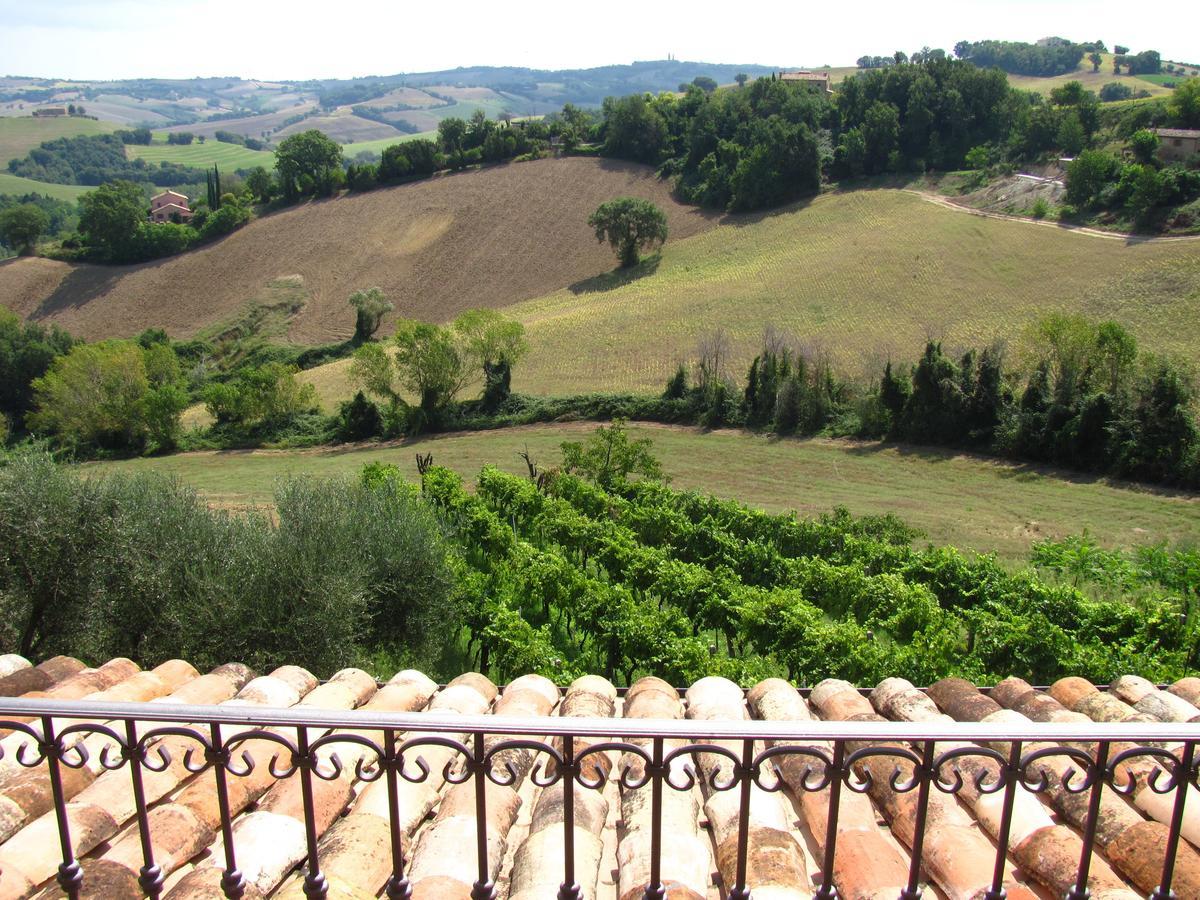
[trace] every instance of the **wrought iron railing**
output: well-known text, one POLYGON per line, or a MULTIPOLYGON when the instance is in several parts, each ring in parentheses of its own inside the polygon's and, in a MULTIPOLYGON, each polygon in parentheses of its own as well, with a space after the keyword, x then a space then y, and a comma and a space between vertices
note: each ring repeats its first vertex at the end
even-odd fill
POLYGON ((420 754, 424 746, 453 751, 441 774, 451 786, 474 781, 477 877, 470 895, 476 900, 495 897, 487 834, 487 781, 508 786, 519 778, 505 752, 523 749, 540 758, 528 776, 541 787, 563 783, 563 860, 543 862, 563 868, 559 900, 583 896, 575 877, 575 802, 578 792, 601 789, 610 769, 586 764, 597 755, 625 754, 626 763, 615 776, 622 790, 651 789, 650 875, 644 900, 662 899, 662 811, 665 790, 691 791, 702 777, 708 791, 739 791, 736 871, 725 892, 733 900, 749 900, 753 886, 747 878, 752 791, 829 792, 816 897, 833 900, 841 791, 867 792, 874 786, 866 762, 880 756, 896 760, 889 788, 898 793, 917 792, 916 825, 910 843, 911 863, 899 900, 913 900, 921 895, 926 817, 933 791, 956 795, 967 783, 965 768, 978 795, 1002 795, 989 900, 1003 899, 1014 804, 1020 791, 1088 794, 1087 815, 1078 830, 1082 849, 1067 898, 1086 899, 1103 793, 1131 794, 1134 782, 1125 765, 1142 756, 1156 767, 1142 788, 1173 797, 1155 900, 1170 898, 1188 793, 1200 780, 1200 724, 928 724, 863 721, 705 721, 466 715, 220 706, 0 699, 0 728, 28 736, 15 755, 18 765, 48 771, 62 857, 55 880, 67 896, 78 897, 85 891, 83 866, 75 854, 63 777, 66 771, 89 765, 129 771, 143 856, 138 882, 145 896, 160 897, 165 877, 155 860, 143 777, 173 763, 161 742, 168 737, 193 745, 181 762, 194 777, 211 777, 220 810, 225 896, 237 899, 245 892, 232 825, 230 782, 265 764, 275 779, 300 779, 308 857, 303 863, 305 895, 326 897, 313 802, 314 779, 330 780, 349 774, 362 781, 385 780, 390 801, 391 873, 383 894, 394 899, 412 896, 406 872, 406 845, 399 833, 398 784, 424 781, 432 771, 420 754), (270 760, 254 759, 242 747, 252 740, 279 748, 270 760), (802 760, 802 777, 785 779, 780 763, 789 758, 802 760), (353 773, 347 773, 337 747, 355 747, 353 773), (1055 756, 1071 764, 1054 775, 1045 763, 1055 756), (103 745, 99 754, 86 750, 84 737, 103 745), (706 772, 693 764, 703 755, 710 761, 706 772))

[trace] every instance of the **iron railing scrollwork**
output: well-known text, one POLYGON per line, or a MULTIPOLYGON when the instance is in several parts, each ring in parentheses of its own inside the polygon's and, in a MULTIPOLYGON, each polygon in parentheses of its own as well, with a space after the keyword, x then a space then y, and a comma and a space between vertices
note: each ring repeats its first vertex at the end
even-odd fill
POLYGON ((167 771, 182 746, 181 766, 193 778, 212 777, 220 817, 221 889, 227 898, 243 897, 248 885, 238 866, 229 779, 246 778, 263 766, 274 781, 300 781, 306 857, 301 866, 306 897, 325 897, 330 889, 323 873, 314 792, 316 781, 386 781, 392 873, 380 888, 391 900, 409 900, 413 893, 401 824, 400 783, 424 783, 434 772, 420 751, 434 746, 451 752, 438 775, 449 786, 473 783, 476 828, 474 900, 495 900, 496 888, 487 830, 487 783, 516 787, 526 775, 512 762, 515 754, 526 753, 528 777, 540 789, 562 784, 564 855, 558 900, 582 900, 575 865, 575 792, 602 790, 611 775, 622 792, 650 788, 651 834, 649 877, 642 898, 656 900, 666 895, 662 864, 663 799, 666 791, 738 792, 736 872, 725 888, 729 900, 751 900, 754 885, 749 883, 752 792, 829 793, 819 883, 812 886, 818 900, 833 900, 841 791, 917 793, 908 876, 897 900, 920 898, 925 833, 933 794, 1002 794, 992 882, 985 897, 1003 899, 1017 793, 1088 795, 1081 833, 1082 851, 1067 900, 1086 899, 1104 791, 1130 797, 1138 788, 1173 797, 1156 900, 1170 899, 1189 790, 1200 786, 1200 726, 1191 724, 1043 725, 929 724, 881 722, 695 721, 509 717, 75 702, 5 699, 0 702, 0 728, 25 737, 7 764, 47 770, 62 857, 55 879, 64 894, 75 899, 85 891, 86 867, 74 849, 63 770, 92 766, 100 774, 128 770, 143 860, 136 881, 145 897, 160 897, 167 874, 156 860, 144 776, 167 771), (881 758, 895 763, 886 780, 879 777, 881 758), (782 769, 784 760, 794 760, 793 778, 782 769), (612 757, 619 754, 621 767, 613 774, 612 757), (254 758, 264 746, 271 756, 254 758))

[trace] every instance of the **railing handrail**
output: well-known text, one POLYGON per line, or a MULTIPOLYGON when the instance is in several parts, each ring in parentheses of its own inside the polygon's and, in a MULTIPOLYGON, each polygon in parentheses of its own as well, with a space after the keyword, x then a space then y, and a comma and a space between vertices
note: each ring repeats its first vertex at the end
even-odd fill
POLYGON ((1118 741, 1137 743, 1172 741, 1200 740, 1200 723, 1019 723, 923 722, 714 720, 541 717, 448 714, 436 712, 394 713, 363 710, 332 710, 300 706, 287 708, 225 705, 212 706, 149 702, 143 703, 73 700, 0 698, 0 717, 15 716, 39 718, 217 724, 262 727, 309 727, 313 728, 522 735, 641 738, 658 737, 687 740, 753 739, 758 740, 882 741, 1047 742, 1118 741))

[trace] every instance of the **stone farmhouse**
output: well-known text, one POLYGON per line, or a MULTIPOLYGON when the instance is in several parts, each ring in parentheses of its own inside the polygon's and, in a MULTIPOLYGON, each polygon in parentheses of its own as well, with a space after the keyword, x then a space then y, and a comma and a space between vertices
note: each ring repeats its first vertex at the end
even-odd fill
POLYGON ((1200 130, 1194 129, 1169 129, 1161 128, 1155 130, 1160 140, 1160 146, 1158 152, 1160 159, 1169 162, 1184 162, 1200 153, 1200 130))
POLYGON ((187 196, 177 192, 167 190, 152 197, 149 217, 152 222, 163 223, 177 220, 183 222, 191 221, 193 214, 188 205, 189 200, 187 196))
POLYGON ((825 93, 832 93, 829 72, 795 71, 797 72, 780 72, 780 80, 787 82, 799 82, 825 93))

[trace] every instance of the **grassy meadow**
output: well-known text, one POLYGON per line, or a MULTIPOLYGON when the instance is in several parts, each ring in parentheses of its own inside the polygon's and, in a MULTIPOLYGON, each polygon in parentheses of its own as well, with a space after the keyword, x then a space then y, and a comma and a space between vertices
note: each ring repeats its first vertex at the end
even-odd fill
POLYGON ((166 143, 165 133, 155 133, 153 143, 146 145, 126 145, 126 156, 132 159, 144 159, 147 163, 156 165, 161 162, 173 163, 201 168, 207 168, 216 165, 229 171, 262 166, 270 170, 274 165, 274 153, 269 151, 255 151, 240 145, 220 142, 210 138, 203 143, 194 140, 191 145, 173 145, 166 143))
POLYGON ((23 157, 32 149, 44 142, 60 138, 108 133, 116 127, 113 123, 78 117, 44 118, 29 116, 0 116, 0 169, 5 168, 9 160, 23 157))
POLYGON ((344 158, 351 159, 358 153, 365 151, 381 154, 386 147, 409 140, 420 138, 427 139, 435 139, 437 134, 436 130, 411 134, 406 134, 381 139, 343 144, 342 149, 344 158))
POLYGON ((95 189, 89 186, 56 184, 34 180, 12 175, 7 172, 0 172, 0 194, 24 195, 28 193, 39 193, 46 196, 68 201, 77 200, 82 194, 95 189))
MULTIPOLYGON (((630 429, 634 437, 650 437, 676 488, 701 490, 772 511, 794 510, 813 516, 840 504, 859 514, 893 512, 926 533, 930 541, 998 554, 1010 562, 1024 559, 1033 540, 1087 531, 1106 546, 1126 546, 1155 541, 1194 543, 1200 538, 1200 499, 1139 487, 1119 485, 1049 469, 1005 463, 941 450, 822 440, 782 440, 732 431, 702 432, 696 429, 638 424, 630 429)), ((366 462, 393 462, 415 479, 414 454, 432 452, 435 463, 452 467, 471 480, 487 462, 517 474, 525 470, 516 452, 526 448, 542 466, 558 463, 560 441, 583 439, 595 426, 587 422, 436 436, 395 444, 298 451, 271 450, 207 452, 87 464, 88 472, 111 473, 152 470, 177 475, 219 505, 235 507, 269 504, 275 483, 284 475, 355 475, 366 462)))

